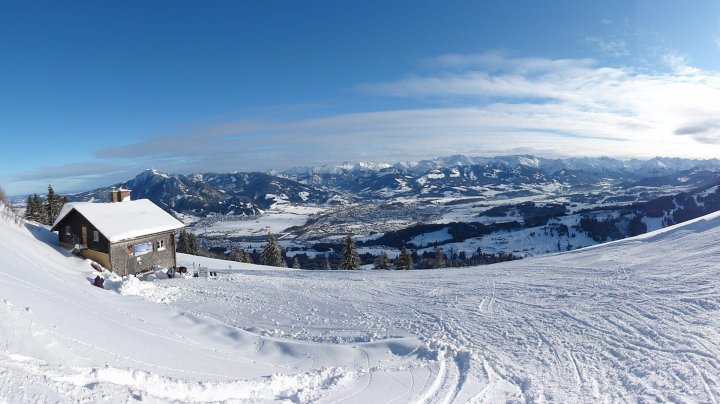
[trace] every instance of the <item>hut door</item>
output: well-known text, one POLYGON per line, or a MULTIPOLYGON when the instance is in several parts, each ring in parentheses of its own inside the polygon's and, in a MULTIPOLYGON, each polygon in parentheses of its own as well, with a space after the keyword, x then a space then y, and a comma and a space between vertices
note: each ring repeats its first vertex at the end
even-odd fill
POLYGON ((86 246, 87 246, 87 230, 86 226, 83 225, 81 230, 82 244, 86 246))

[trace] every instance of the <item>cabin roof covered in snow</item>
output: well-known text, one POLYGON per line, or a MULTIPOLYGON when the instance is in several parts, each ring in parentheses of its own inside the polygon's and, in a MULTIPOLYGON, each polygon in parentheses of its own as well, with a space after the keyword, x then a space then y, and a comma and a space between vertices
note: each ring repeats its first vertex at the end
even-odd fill
POLYGON ((74 210, 78 212, 94 225, 111 243, 157 233, 179 229, 185 227, 182 223, 160 208, 148 199, 110 203, 74 202, 65 204, 53 225, 52 229, 55 230, 60 221, 74 210))

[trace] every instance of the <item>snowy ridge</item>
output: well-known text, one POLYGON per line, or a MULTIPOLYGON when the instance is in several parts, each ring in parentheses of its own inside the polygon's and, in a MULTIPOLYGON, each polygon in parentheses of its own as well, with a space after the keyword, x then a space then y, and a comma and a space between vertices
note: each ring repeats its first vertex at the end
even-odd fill
POLYGON ((227 400, 319 402, 455 402, 542 401, 573 402, 659 401, 714 402, 720 398, 720 283, 716 258, 720 253, 720 214, 714 214, 642 236, 571 252, 477 268, 418 271, 308 271, 270 270, 257 266, 179 255, 182 265, 217 268, 219 278, 159 279, 139 288, 139 280, 123 280, 124 287, 103 290, 89 285, 95 273, 87 262, 54 247, 54 236, 41 227, 0 222, 0 400, 9 402, 86 401, 220 401, 227 400))
POLYGON ((696 168, 715 169, 720 167, 720 160, 716 159, 705 160, 663 157, 657 157, 650 159, 637 159, 623 160, 606 157, 590 157, 546 158, 529 155, 500 156, 490 157, 474 157, 462 155, 455 155, 425 160, 399 162, 394 164, 379 162, 345 162, 337 165, 309 166, 290 168, 282 172, 287 175, 296 175, 305 173, 324 174, 336 174, 345 171, 361 170, 366 171, 378 171, 393 167, 420 176, 430 171, 456 167, 467 167, 475 165, 495 165, 499 164, 514 168, 522 166, 541 170, 546 173, 551 173, 563 170, 583 170, 588 172, 613 174, 624 173, 633 173, 643 176, 656 176, 696 168))

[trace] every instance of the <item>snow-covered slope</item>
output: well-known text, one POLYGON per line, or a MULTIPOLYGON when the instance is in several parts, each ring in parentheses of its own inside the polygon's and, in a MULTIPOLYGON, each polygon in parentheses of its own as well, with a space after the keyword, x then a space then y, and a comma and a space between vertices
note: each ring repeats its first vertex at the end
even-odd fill
POLYGON ((53 247, 51 234, 39 227, 0 223, 0 402, 96 400, 203 401, 220 400, 354 402, 441 402, 554 401, 558 402, 677 401, 715 402, 720 398, 720 267, 715 263, 720 253, 720 214, 715 214, 646 235, 569 253, 476 268, 424 271, 324 271, 266 270, 256 266, 180 256, 181 262, 218 268, 219 278, 170 279, 144 283, 125 281, 119 291, 92 288, 90 264, 53 247))

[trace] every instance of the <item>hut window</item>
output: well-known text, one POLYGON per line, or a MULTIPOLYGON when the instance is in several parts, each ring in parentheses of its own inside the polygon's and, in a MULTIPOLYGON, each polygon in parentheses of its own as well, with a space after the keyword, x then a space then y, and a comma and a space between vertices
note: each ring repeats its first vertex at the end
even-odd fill
POLYGON ((68 225, 66 225, 65 230, 65 234, 67 235, 71 235, 71 227, 68 225))
POLYGON ((99 238, 99 231, 95 230, 93 233, 93 240, 94 242, 98 242, 100 241, 99 238))
POLYGON ((165 250, 165 245, 164 241, 166 240, 160 240, 156 242, 156 249, 157 251, 161 251, 165 250))

